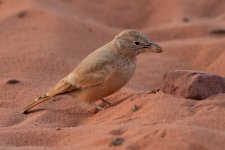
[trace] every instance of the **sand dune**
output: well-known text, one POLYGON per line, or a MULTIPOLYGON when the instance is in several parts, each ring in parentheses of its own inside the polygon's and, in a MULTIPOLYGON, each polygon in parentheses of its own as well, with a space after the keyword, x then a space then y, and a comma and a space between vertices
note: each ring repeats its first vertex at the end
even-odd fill
POLYGON ((144 95, 143 91, 161 87, 163 74, 168 70, 179 69, 190 69, 210 72, 225 76, 225 1, 221 0, 210 1, 206 0, 193 1, 187 0, 173 0, 169 2, 165 0, 133 0, 124 2, 111 0, 107 1, 101 0, 84 1, 80 0, 0 0, 0 89, 0 149, 69 149, 125 149, 129 150, 150 149, 213 149, 217 150, 225 148, 225 94, 219 94, 201 101, 179 98, 161 92, 154 94, 144 95), (133 28, 143 32, 163 47, 164 51, 163 55, 155 54, 148 54, 139 56, 137 69, 134 76, 127 86, 117 93, 107 98, 111 102, 115 104, 112 108, 105 106, 104 110, 97 112, 90 106, 67 96, 59 96, 35 108, 33 112, 28 115, 20 114, 22 108, 37 96, 43 93, 71 71, 86 55, 110 40, 119 32, 126 28, 133 28), (117 138, 121 138, 125 140, 120 146, 114 147, 110 143, 117 138), (7 84, 11 78, 20 81, 16 84, 7 84))

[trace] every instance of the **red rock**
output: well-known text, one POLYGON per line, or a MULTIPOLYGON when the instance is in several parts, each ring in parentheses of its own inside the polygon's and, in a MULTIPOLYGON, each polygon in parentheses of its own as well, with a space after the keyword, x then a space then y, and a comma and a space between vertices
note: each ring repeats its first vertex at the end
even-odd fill
POLYGON ((164 74, 163 89, 164 92, 170 94, 180 97, 182 97, 192 99, 199 99, 197 100, 205 99, 210 96, 213 95, 220 93, 225 93, 225 78, 218 75, 209 73, 196 71, 192 70, 172 70, 174 71, 169 71, 164 74))

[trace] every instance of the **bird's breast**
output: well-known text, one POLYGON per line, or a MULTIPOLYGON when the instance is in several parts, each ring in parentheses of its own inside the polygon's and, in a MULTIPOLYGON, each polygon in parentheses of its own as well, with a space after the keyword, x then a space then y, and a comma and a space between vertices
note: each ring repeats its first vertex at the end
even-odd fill
POLYGON ((136 60, 132 59, 124 58, 122 60, 118 61, 117 66, 117 67, 123 78, 124 78, 129 81, 130 79, 133 75, 135 71, 136 67, 136 60))

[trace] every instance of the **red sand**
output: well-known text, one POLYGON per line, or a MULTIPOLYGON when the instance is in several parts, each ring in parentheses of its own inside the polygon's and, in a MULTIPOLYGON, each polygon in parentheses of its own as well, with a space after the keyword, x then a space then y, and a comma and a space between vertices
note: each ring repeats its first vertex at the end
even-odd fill
POLYGON ((89 1, 77 0, 0 0, 0 89, 0 149, 46 149, 50 150, 61 149, 125 149, 129 150, 150 149, 191 149, 196 150, 205 149, 225 149, 225 94, 220 94, 202 101, 184 99, 161 93, 145 95, 140 93, 161 86, 164 72, 174 69, 191 69, 211 72, 225 76, 225 35, 221 32, 212 32, 218 29, 225 29, 225 0, 212 1, 204 0, 174 0, 170 1, 162 0, 132 0, 128 2, 96 0, 89 1), (23 107, 32 101, 37 96, 44 92, 72 70, 87 54, 109 41, 124 28, 134 28, 143 32, 163 47, 165 53, 142 55, 138 57, 138 64, 136 73, 128 85, 119 92, 107 98, 115 105, 97 113, 93 111, 92 107, 66 96, 60 96, 35 108, 33 113, 26 115, 20 113, 23 107), (124 139, 122 145, 115 147, 109 146, 112 141, 119 137, 124 139), (21 82, 17 84, 7 84, 8 79, 16 79, 21 82), (139 110, 132 112, 134 105, 138 106, 139 110))

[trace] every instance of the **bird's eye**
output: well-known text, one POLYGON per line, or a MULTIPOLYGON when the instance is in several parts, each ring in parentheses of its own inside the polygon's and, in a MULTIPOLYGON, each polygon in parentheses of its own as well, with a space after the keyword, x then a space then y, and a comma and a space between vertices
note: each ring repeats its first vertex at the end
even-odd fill
POLYGON ((136 45, 140 45, 140 42, 135 42, 136 45))

